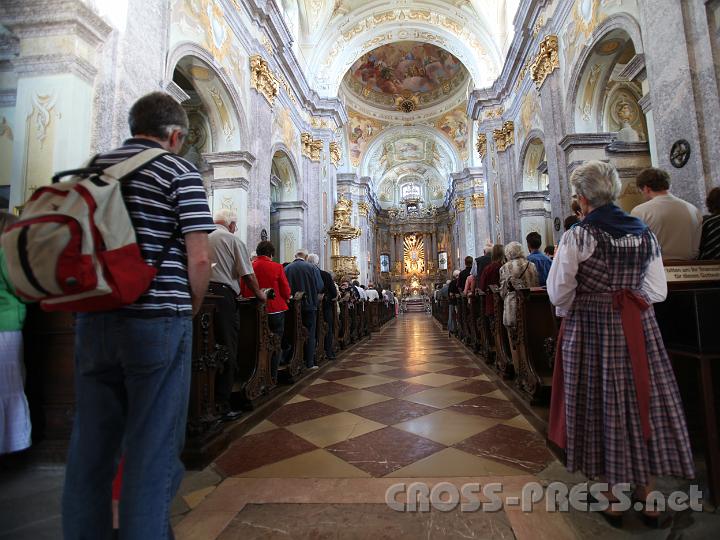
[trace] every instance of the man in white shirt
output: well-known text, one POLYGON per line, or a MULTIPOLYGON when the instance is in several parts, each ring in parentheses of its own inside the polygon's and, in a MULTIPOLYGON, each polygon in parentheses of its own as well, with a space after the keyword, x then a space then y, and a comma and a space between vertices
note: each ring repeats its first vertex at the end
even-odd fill
POLYGON ((656 236, 660 244, 663 259, 695 260, 698 256, 702 230, 702 213, 693 205, 669 193, 670 183, 670 178, 667 172, 661 169, 649 168, 642 171, 636 179, 636 184, 647 201, 637 206, 632 210, 631 214, 645 222, 656 236))
POLYGON ((368 301, 378 301, 379 299, 379 295, 373 284, 371 282, 365 290, 368 301))

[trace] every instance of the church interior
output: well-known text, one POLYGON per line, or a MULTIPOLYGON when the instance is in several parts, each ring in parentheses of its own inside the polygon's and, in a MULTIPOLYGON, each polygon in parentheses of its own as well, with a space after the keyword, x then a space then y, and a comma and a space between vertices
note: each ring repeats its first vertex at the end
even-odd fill
MULTIPOLYGON (((527 253, 529 235, 540 235, 539 251, 559 256, 567 241, 566 218, 577 214, 576 175, 588 161, 612 165, 620 185, 614 203, 629 216, 646 199, 637 175, 651 167, 669 173, 671 194, 711 216, 710 194, 720 186, 720 0, 84 0, 0 0, 0 209, 22 217, 23 205, 58 172, 81 167, 94 155, 119 147, 129 136, 127 112, 139 97, 157 90, 168 94, 184 108, 189 124, 180 155, 199 171, 211 214, 226 210, 236 215, 236 235, 251 253, 262 240, 273 243, 276 263, 292 263, 299 252, 312 253, 340 287, 338 299, 321 298, 315 329, 317 369, 306 369, 302 354, 307 334, 300 297, 291 298, 281 339, 271 332, 263 303, 239 299, 238 358, 224 358, 215 328, 218 312, 210 293, 193 320, 191 383, 183 460, 186 472, 169 514, 177 540, 253 538, 629 538, 711 538, 720 536, 720 347, 717 340, 720 260, 664 260, 668 299, 654 309, 678 386, 689 433, 696 478, 656 478, 659 493, 703 491, 703 509, 679 511, 659 531, 644 525, 642 512, 628 512, 620 529, 599 512, 550 510, 542 500, 530 512, 508 502, 498 511, 441 511, 442 496, 427 511, 394 510, 387 494, 400 483, 404 490, 393 501, 412 501, 407 485, 444 486, 450 494, 468 483, 501 484, 503 497, 523 498, 528 484, 576 486, 594 479, 566 469, 566 452, 550 440, 548 427, 557 384, 561 323, 544 283, 512 290, 514 323, 504 320, 502 288, 481 289, 479 272, 464 290, 465 279, 494 246, 518 242, 527 253), (232 404, 240 413, 229 420, 217 414, 213 382, 224 361, 239 364, 232 404), (282 348, 291 358, 275 372, 272 357, 282 348), (457 271, 467 272, 458 290, 457 271)), ((25 386, 32 424, 32 446, 0 457, 0 538, 62 538, 60 496, 75 407, 74 314, 44 311, 29 303, 23 331, 25 386)))

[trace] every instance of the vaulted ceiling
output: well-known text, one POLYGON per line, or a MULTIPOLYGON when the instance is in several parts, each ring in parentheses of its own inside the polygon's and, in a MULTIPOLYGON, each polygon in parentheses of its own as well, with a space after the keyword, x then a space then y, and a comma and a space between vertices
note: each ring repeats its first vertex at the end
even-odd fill
POLYGON ((472 124, 466 114, 467 94, 474 89, 490 86, 499 74, 512 38, 512 21, 520 0, 275 0, 285 13, 286 21, 295 39, 293 46, 311 84, 322 97, 339 97, 345 102, 349 117, 345 132, 350 165, 363 176, 369 176, 382 206, 398 205, 401 185, 411 182, 420 186, 427 204, 441 204, 449 187, 450 173, 460 171, 469 161, 472 124))

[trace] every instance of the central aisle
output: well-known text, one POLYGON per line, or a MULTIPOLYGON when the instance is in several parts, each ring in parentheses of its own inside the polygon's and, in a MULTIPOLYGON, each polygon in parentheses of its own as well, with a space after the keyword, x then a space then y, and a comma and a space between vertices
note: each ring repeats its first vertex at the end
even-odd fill
POLYGON ((451 512, 397 513, 384 504, 385 489, 403 479, 433 484, 446 479, 459 486, 466 482, 503 481, 505 493, 518 489, 555 460, 545 446, 545 442, 493 381, 493 374, 480 369, 466 349, 440 329, 427 314, 409 314, 397 319, 343 356, 341 362, 322 371, 319 377, 242 438, 236 440, 212 466, 225 479, 177 528, 179 538, 279 538, 292 529, 291 537, 322 537, 326 531, 345 530, 338 538, 364 538, 377 535, 389 526, 396 528, 394 537, 419 534, 439 538, 456 529, 474 532, 468 538, 537 537, 539 525, 559 538, 569 534, 560 516, 536 512, 528 514, 507 510, 491 514, 451 512), (327 530, 317 522, 327 525, 342 519, 327 530))

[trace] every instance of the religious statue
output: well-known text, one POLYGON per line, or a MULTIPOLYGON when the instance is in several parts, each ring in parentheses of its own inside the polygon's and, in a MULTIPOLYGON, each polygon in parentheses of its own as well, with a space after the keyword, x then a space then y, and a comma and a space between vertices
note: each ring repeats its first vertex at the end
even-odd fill
POLYGON ((352 201, 345 198, 344 194, 341 194, 333 211, 334 221, 328 233, 331 239, 331 243, 333 266, 336 276, 348 275, 356 278, 359 274, 355 256, 342 256, 340 253, 340 242, 356 239, 361 235, 361 229, 352 226, 350 219, 352 211, 352 201))

